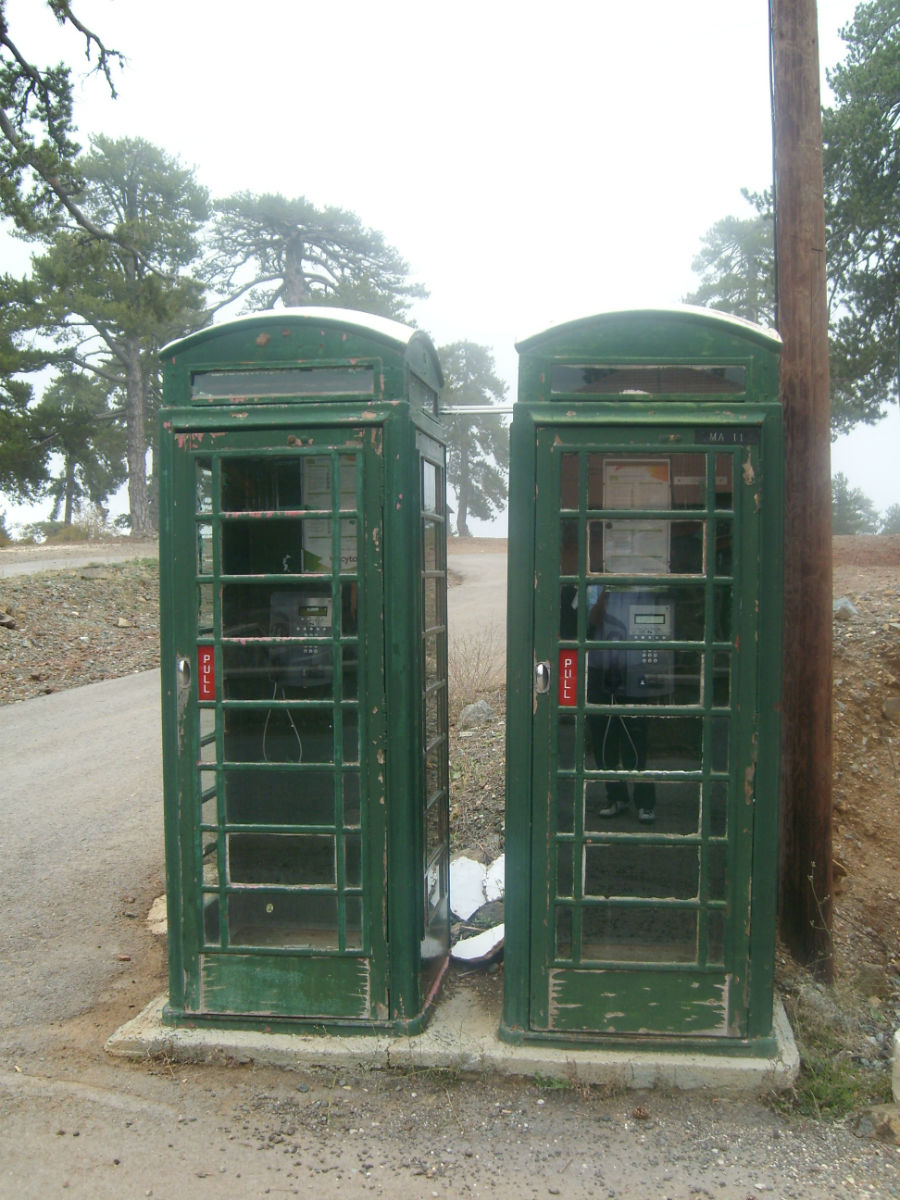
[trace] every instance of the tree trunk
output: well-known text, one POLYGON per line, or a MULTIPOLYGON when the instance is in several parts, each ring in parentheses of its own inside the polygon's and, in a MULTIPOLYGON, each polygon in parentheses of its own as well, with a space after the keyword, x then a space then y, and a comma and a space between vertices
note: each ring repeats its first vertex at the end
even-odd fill
POLYGON ((832 978, 831 937, 832 893, 832 602, 830 436, 824 200, 816 0, 773 0, 775 127, 777 322, 784 344, 781 365, 781 396, 784 409, 786 441, 785 544, 785 635, 783 724, 780 916, 782 937, 794 955, 827 979, 832 978))
POLYGON ((74 512, 74 492, 75 488, 74 469, 74 465, 67 456, 64 462, 65 482, 64 517, 64 524, 67 528, 72 525, 74 512))
POLYGON ((128 470, 128 493, 132 534, 136 537, 147 537, 154 532, 150 515, 146 474, 145 395, 139 344, 135 341, 128 340, 125 349, 126 398, 125 404, 127 437, 126 455, 128 470))
POLYGON ((301 233, 295 232, 287 240, 285 247, 281 296, 283 304, 287 307, 301 306, 309 302, 309 290, 303 270, 303 259, 305 251, 305 244, 301 233))

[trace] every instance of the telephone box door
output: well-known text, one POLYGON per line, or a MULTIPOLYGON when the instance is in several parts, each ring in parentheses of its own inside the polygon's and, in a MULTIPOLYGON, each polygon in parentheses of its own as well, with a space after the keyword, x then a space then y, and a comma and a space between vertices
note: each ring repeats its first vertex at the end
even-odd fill
POLYGON ((173 945, 171 1004, 183 1013, 253 1013, 333 1019, 375 1019, 388 1013, 385 955, 383 720, 384 671, 382 573, 380 429, 344 429, 306 431, 301 440, 270 429, 175 435, 171 487, 179 523, 173 531, 172 595, 174 662, 162 665, 177 678, 177 845, 169 859, 181 867, 168 890, 180 911, 182 939, 173 945))
POLYGON ((749 430, 722 433, 677 429, 542 427, 537 432, 536 585, 534 643, 536 674, 533 738, 531 1029, 548 1032, 744 1037, 746 1029, 755 747, 756 628, 758 572, 759 439, 749 430))

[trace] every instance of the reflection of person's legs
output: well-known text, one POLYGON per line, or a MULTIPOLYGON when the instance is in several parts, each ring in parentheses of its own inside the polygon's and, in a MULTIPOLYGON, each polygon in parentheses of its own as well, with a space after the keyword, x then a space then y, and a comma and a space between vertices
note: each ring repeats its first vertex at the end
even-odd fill
MULTIPOLYGON (((623 729, 621 719, 616 714, 591 714, 587 719, 595 765, 599 770, 613 771, 618 769, 622 752, 623 729)), ((629 800, 627 785, 624 781, 614 780, 605 783, 607 806, 600 811, 601 816, 612 815, 628 807, 629 800)), ((588 682, 588 700, 592 703, 612 704, 615 699, 612 695, 604 691, 602 686, 603 670, 590 670, 588 682)))
MULTIPOLYGON (((649 731, 649 719, 644 717, 623 718, 624 732, 622 756, 625 769, 636 771, 645 771, 647 762, 649 731)), ((634 783, 634 799, 635 807, 645 820, 652 819, 656 803, 655 783, 644 780, 634 783)))

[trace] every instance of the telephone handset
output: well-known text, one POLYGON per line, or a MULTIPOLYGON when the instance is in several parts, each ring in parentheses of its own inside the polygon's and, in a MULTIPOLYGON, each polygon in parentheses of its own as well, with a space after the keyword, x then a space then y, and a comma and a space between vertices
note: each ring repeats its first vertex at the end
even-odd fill
MULTIPOLYGON (((270 596, 270 636, 289 638, 330 638, 332 634, 332 597, 308 591, 274 591, 270 596)), ((330 683, 332 676, 332 646, 314 643, 271 647, 270 664, 277 682, 283 685, 295 687, 311 687, 330 683)))

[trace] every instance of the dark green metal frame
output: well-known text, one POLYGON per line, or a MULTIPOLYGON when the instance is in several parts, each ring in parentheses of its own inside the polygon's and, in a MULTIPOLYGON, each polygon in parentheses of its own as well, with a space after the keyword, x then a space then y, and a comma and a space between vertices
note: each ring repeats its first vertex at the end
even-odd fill
MULTIPOLYGON (((163 351, 166 406, 160 415, 162 711, 170 982, 166 1020, 180 1024, 212 1023, 241 1028, 327 1028, 339 1033, 414 1032, 423 1027, 449 956, 449 897, 443 896, 444 915, 432 931, 430 959, 423 955, 425 924, 425 808, 430 800, 449 811, 445 698, 442 708, 444 727, 436 747, 443 789, 426 796, 423 638, 422 461, 433 462, 443 484, 444 432, 434 416, 442 380, 435 352, 425 335, 343 310, 299 310, 260 314, 192 335, 163 351), (183 456, 216 451, 224 445, 286 455, 347 448, 364 456, 368 474, 360 501, 365 553, 360 562, 360 639, 365 639, 369 674, 358 684, 361 727, 360 766, 368 781, 368 842, 364 849, 363 886, 373 913, 365 1010, 325 1018, 305 994, 304 971, 314 961, 321 976, 317 986, 352 992, 358 985, 359 955, 318 955, 311 951, 212 955, 203 947, 196 845, 199 802, 196 763, 196 680, 187 697, 177 684, 175 666, 179 655, 193 658, 197 640, 193 567, 180 559, 186 528, 195 522, 190 472, 178 466, 183 456), (361 363, 374 366, 373 396, 245 398, 231 401, 191 401, 191 377, 197 372, 361 363), (211 959, 217 986, 201 988, 201 977, 211 959)), ((446 590, 446 559, 430 575, 446 590)), ((446 645, 440 662, 446 688, 446 645)), ((443 504, 430 521, 442 522, 443 504)))
POLYGON ((508 1041, 536 1040, 584 1046, 612 1043, 642 1049, 677 1048, 764 1056, 774 1049, 773 1019, 779 775, 782 567, 783 432, 777 396, 778 336, 715 313, 675 310, 610 314, 559 327, 520 344, 520 387, 511 432, 508 604, 506 891, 505 993, 501 1035, 508 1041), (747 811, 740 836, 747 839, 748 889, 743 917, 749 928, 746 957, 734 975, 745 1020, 742 1036, 696 1036, 665 1023, 640 1035, 604 1035, 602 1013, 597 1014, 597 1032, 548 1030, 532 987, 533 955, 544 947, 552 931, 533 928, 534 894, 542 876, 547 830, 541 811, 548 797, 537 795, 533 761, 542 750, 534 745, 535 581, 541 573, 558 573, 558 544, 536 521, 538 489, 548 482, 539 472, 539 443, 544 434, 561 445, 590 445, 595 430, 599 449, 613 444, 636 452, 689 451, 718 438, 725 449, 752 443, 761 468, 751 487, 755 532, 742 551, 755 557, 750 574, 759 576, 755 675, 740 705, 741 738, 753 748, 753 776, 746 779, 747 811), (551 371, 556 364, 705 364, 741 366, 746 388, 740 397, 659 395, 599 400, 551 393, 551 371))

